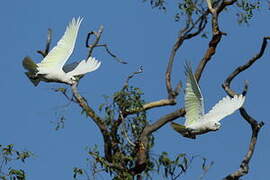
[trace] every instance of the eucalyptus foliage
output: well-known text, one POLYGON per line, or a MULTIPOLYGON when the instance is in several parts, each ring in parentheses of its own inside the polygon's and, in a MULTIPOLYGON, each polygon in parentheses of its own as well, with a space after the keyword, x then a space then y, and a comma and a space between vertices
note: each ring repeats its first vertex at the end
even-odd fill
POLYGON ((33 154, 29 151, 19 151, 15 149, 13 144, 9 144, 11 145, 5 145, 7 146, 0 145, 0 179, 3 180, 24 180, 26 179, 26 175, 23 169, 19 169, 12 167, 15 166, 19 163, 17 162, 20 161, 25 164, 25 160, 32 156, 33 154))

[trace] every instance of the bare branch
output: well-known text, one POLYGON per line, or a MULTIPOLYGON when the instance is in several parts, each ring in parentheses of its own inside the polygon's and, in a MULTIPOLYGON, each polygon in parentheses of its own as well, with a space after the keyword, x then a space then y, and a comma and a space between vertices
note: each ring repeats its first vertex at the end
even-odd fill
POLYGON ((99 44, 95 46, 98 47, 104 47, 107 53, 115 59, 117 60, 115 61, 119 61, 118 62, 123 64, 127 64, 127 62, 122 60, 119 58, 114 54, 110 51, 107 44, 99 44))
POLYGON ((234 4, 237 0, 231 0, 229 1, 223 1, 223 3, 221 3, 221 4, 217 10, 217 13, 219 13, 224 10, 225 7, 229 6, 234 4))
POLYGON ((216 9, 215 10, 212 6, 212 4, 211 0, 206 0, 209 11, 213 14, 215 13, 216 9))
POLYGON ((48 31, 47 40, 46 44, 45 49, 44 51, 40 50, 39 50, 36 52, 40 54, 44 57, 43 58, 48 55, 50 48, 50 46, 52 38, 52 31, 49 27, 48 31))
POLYGON ((67 92, 67 88, 53 88, 51 89, 55 92, 59 92, 63 94, 67 100, 71 102, 75 102, 76 104, 76 101, 74 101, 73 96, 71 97, 68 96, 67 92))
POLYGON ((225 177, 223 180, 239 180, 239 178, 245 175, 249 172, 249 163, 253 155, 255 148, 257 142, 258 134, 260 130, 264 124, 263 122, 258 123, 257 121, 250 116, 248 114, 244 108, 242 108, 241 107, 240 112, 242 116, 250 125, 252 129, 252 135, 251 137, 249 146, 248 151, 242 161, 239 169, 225 177))
POLYGON ((85 44, 86 44, 86 47, 89 48, 89 52, 87 58, 87 59, 92 55, 94 48, 99 47, 104 47, 107 53, 115 59, 120 63, 125 64, 126 64, 128 63, 124 61, 119 58, 114 54, 110 51, 107 44, 99 44, 100 39, 104 29, 105 28, 101 25, 99 28, 98 32, 93 31, 88 33, 85 44), (95 39, 93 43, 91 44, 89 43, 90 39, 90 38, 93 34, 95 37, 95 39))
MULTIPOLYGON (((208 61, 211 60, 212 56, 215 54, 217 46, 219 43, 222 37, 222 35, 226 35, 226 33, 220 31, 218 21, 219 13, 223 11, 226 6, 229 6, 235 3, 238 0, 232 0, 230 1, 223 1, 220 6, 216 7, 217 9, 213 12, 212 13, 212 33, 213 35, 208 47, 208 48, 203 58, 200 62, 197 68, 195 75, 195 76, 198 82, 199 81, 202 73, 208 61)), ((206 0, 208 1, 210 0, 206 0)))
POLYGON ((176 101, 175 100, 167 99, 162 99, 162 100, 151 102, 144 105, 143 104, 143 109, 146 110, 152 109, 152 108, 164 106, 169 105, 175 105, 176 103, 176 101))
POLYGON ((180 90, 179 88, 175 88, 175 90, 173 90, 171 82, 171 74, 174 61, 176 54, 176 53, 185 40, 194 37, 200 33, 204 29, 206 24, 207 24, 207 20, 206 16, 208 15, 208 10, 207 12, 197 19, 195 23, 193 24, 190 22, 189 17, 186 23, 186 27, 181 30, 180 31, 175 43, 172 48, 171 51, 167 67, 166 74, 166 86, 168 94, 168 99, 173 99, 177 96, 179 92, 174 91, 176 90, 180 90), (198 29, 194 33, 190 33, 196 26, 197 25, 198 25, 198 29))
MULTIPOLYGON (((240 113, 243 118, 249 123, 252 130, 252 133, 248 151, 242 161, 239 169, 225 177, 224 180, 237 180, 241 177, 245 175, 249 172, 249 163, 253 155, 257 141, 259 130, 263 127, 264 123, 262 122, 258 122, 252 117, 248 114, 244 107, 240 108, 240 113)), ((225 81, 222 86, 227 94, 231 96, 232 96, 236 93, 230 88, 231 81, 238 75, 242 72, 249 68, 255 62, 264 54, 266 46, 267 46, 267 42, 270 38, 270 37, 264 37, 263 40, 259 53, 257 54, 252 58, 245 64, 242 66, 240 66, 233 71, 228 77, 225 81)), ((245 87, 244 92, 244 93, 247 91, 245 87)))
POLYGON ((126 80, 123 88, 127 87, 130 79, 131 79, 137 74, 143 73, 143 68, 141 65, 138 70, 134 72, 130 75, 128 76, 126 80))
POLYGON ((260 58, 261 58, 265 51, 266 47, 268 43, 268 41, 266 41, 270 39, 269 35, 268 37, 264 37, 262 43, 259 53, 257 54, 252 58, 245 64, 237 68, 229 75, 225 81, 222 86, 227 93, 232 96, 236 93, 230 88, 231 81, 240 73, 246 70, 247 69, 260 58))
POLYGON ((111 138, 103 119, 100 118, 95 112, 88 104, 84 98, 80 95, 77 89, 77 83, 75 83, 71 86, 73 94, 73 95, 75 98, 75 99, 79 105, 87 114, 95 123, 98 127, 103 136, 104 142, 104 151, 106 159, 109 161, 111 160, 112 156, 111 152, 112 146, 111 138))
POLYGON ((83 110, 85 110, 88 116, 94 120, 94 121, 100 129, 102 131, 107 131, 106 127, 103 120, 98 116, 95 112, 88 104, 85 100, 86 99, 82 97, 79 93, 77 87, 77 83, 75 83, 71 86, 73 94, 73 95, 75 98, 75 99, 79 105, 80 105, 82 109, 83 107, 83 110))
POLYGON ((165 106, 170 105, 174 105, 176 104, 176 100, 174 99, 162 99, 160 100, 151 102, 144 104, 142 108, 134 109, 131 110, 133 111, 127 111, 124 113, 129 114, 134 114, 139 112, 148 110, 153 108, 165 106))
POLYGON ((87 59, 91 56, 94 49, 97 45, 98 44, 101 37, 102 33, 104 29, 105 28, 101 25, 99 28, 98 32, 91 31, 93 32, 88 33, 86 41, 86 47, 89 48, 89 52, 87 58, 87 59), (91 35, 95 35, 96 38, 95 39, 93 43, 91 44, 89 44, 89 42, 91 35))

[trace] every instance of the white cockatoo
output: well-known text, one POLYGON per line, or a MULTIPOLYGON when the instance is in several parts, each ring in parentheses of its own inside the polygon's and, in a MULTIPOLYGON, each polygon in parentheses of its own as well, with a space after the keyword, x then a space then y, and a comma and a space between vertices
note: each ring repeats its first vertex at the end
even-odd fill
POLYGON ((231 114, 240 108, 243 104, 245 100, 245 96, 241 94, 242 95, 236 95, 231 99, 228 95, 222 99, 206 114, 204 114, 204 103, 202 95, 199 87, 194 75, 193 75, 191 65, 186 63, 185 67, 187 80, 186 84, 185 95, 185 109, 186 113, 185 116, 186 120, 184 125, 182 125, 172 122, 171 125, 174 129, 185 137, 195 139, 197 135, 203 134, 212 131, 217 131, 221 127, 220 120, 231 114))
POLYGON ((71 64, 65 65, 66 61, 68 60, 74 49, 75 44, 79 28, 82 21, 80 17, 76 19, 74 17, 67 27, 65 32, 61 39, 59 40, 57 44, 40 63, 36 64, 32 61, 30 57, 25 57, 23 61, 23 67, 29 71, 25 73, 34 85, 37 86, 40 81, 51 82, 56 82, 65 83, 71 85, 76 82, 77 78, 75 77, 83 75, 89 72, 94 71, 99 67, 101 63, 94 58, 90 56, 87 60, 83 60, 79 62, 75 62, 71 64))

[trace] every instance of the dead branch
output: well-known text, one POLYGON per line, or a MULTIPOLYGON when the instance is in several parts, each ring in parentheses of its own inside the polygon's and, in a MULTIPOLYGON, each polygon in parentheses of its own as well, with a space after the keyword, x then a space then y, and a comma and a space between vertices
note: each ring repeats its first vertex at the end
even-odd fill
POLYGON ((194 22, 196 23, 191 23, 190 16, 188 19, 184 28, 179 31, 179 34, 177 38, 175 43, 172 48, 171 51, 167 67, 166 74, 166 86, 168 94, 168 99, 175 99, 178 94, 179 94, 180 86, 180 81, 178 84, 174 90, 173 90, 171 82, 171 74, 176 53, 185 40, 190 39, 202 32, 205 27, 207 23, 207 16, 209 12, 208 11, 200 17, 194 22), (191 33, 191 32, 198 24, 198 28, 195 32, 191 33))
POLYGON ((122 60, 123 59, 118 58, 115 54, 112 53, 108 47, 108 45, 106 44, 99 44, 95 46, 98 47, 104 47, 107 53, 112 57, 118 62, 122 64, 127 64, 127 62, 122 60))
MULTIPOLYGON (((240 165, 240 168, 234 172, 226 176, 223 180, 237 180, 241 177, 245 175, 249 172, 249 163, 253 155, 257 141, 258 135, 260 130, 263 126, 265 122, 259 122, 257 121, 252 117, 248 114, 244 107, 240 108, 240 113, 243 118, 248 122, 251 128, 252 132, 252 133, 249 145, 248 150, 242 161, 240 165)), ((240 66, 233 71, 228 77, 222 85, 222 86, 227 94, 231 96, 235 95, 237 93, 231 89, 230 85, 233 79, 242 72, 249 68, 254 63, 260 58, 261 58, 265 51, 267 45, 267 41, 268 39, 269 41, 270 37, 264 37, 263 40, 259 53, 257 54, 252 58, 245 64, 242 66, 240 66)))
POLYGON ((98 32, 93 31, 88 33, 86 40, 86 47, 90 49, 89 50, 87 58, 88 60, 89 56, 90 58, 94 49, 98 44, 104 29, 105 28, 101 25, 99 28, 98 32), (89 42, 91 35, 95 35, 95 39, 93 43, 91 44, 89 44, 89 42))
POLYGON ((155 108, 165 106, 171 105, 175 105, 176 104, 176 100, 174 99, 162 99, 160 100, 151 102, 144 104, 142 108, 134 109, 124 112, 127 114, 133 114, 144 111, 155 108))
POLYGON ((112 157, 111 151, 112 147, 112 143, 111 141, 110 134, 104 122, 104 120, 99 117, 95 112, 88 104, 85 99, 79 93, 77 87, 78 83, 74 83, 71 87, 73 94, 74 97, 77 103, 87 114, 94 122, 98 127, 100 131, 103 136, 104 142, 104 153, 106 158, 110 163, 110 161, 112 157))
POLYGON ((138 74, 143 73, 143 68, 141 65, 138 70, 134 72, 130 75, 128 76, 123 87, 124 88, 126 88, 128 86, 129 80, 133 78, 134 76, 138 74))
POLYGON ((101 25, 99 28, 98 32, 92 31, 88 33, 85 44, 88 49, 89 47, 89 51, 88 54, 87 59, 92 55, 94 48, 99 47, 104 47, 106 51, 109 55, 115 59, 116 59, 116 61, 123 64, 127 64, 128 63, 124 61, 119 58, 114 54, 110 51, 107 44, 99 44, 100 39, 104 29, 105 28, 101 25), (96 36, 95 37, 95 39, 93 43, 91 45, 89 42, 92 35, 96 36))
POLYGON ((43 58, 48 55, 50 48, 52 37, 52 31, 49 27, 48 32, 47 39, 45 49, 44 51, 40 50, 39 50, 36 52, 40 54, 44 57, 43 58))
POLYGON ((232 95, 236 94, 230 87, 231 81, 240 73, 246 70, 247 69, 260 58, 261 58, 265 51, 267 45, 270 38, 269 35, 268 37, 264 37, 262 43, 259 53, 257 54, 252 58, 245 64, 242 66, 240 66, 233 71, 227 78, 223 84, 222 86, 226 92, 230 95, 232 95))

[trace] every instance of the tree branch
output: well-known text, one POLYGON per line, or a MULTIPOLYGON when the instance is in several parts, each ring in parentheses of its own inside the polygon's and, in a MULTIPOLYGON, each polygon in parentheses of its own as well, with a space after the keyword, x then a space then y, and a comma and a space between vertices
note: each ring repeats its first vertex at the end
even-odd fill
POLYGON ((107 44, 97 44, 96 47, 104 47, 106 51, 109 55, 115 59, 117 60, 115 61, 119 61, 118 62, 123 64, 127 64, 127 62, 122 60, 119 58, 114 54, 110 51, 107 44))
POLYGON ((105 158, 110 162, 112 153, 111 155, 112 144, 110 136, 110 134, 108 131, 103 119, 100 118, 95 112, 88 104, 85 99, 79 93, 77 87, 78 83, 74 83, 71 87, 72 88, 73 96, 74 96, 76 101, 79 105, 87 114, 95 123, 98 127, 103 136, 104 142, 104 150, 105 158))
POLYGON ((99 47, 104 47, 107 53, 115 59, 120 63, 125 64, 126 64, 128 63, 124 61, 119 58, 114 54, 110 51, 107 44, 99 44, 100 39, 104 29, 105 28, 101 25, 99 28, 98 32, 93 31, 88 33, 85 44, 86 44, 86 47, 90 49, 89 50, 88 54, 87 59, 92 55, 94 48, 99 47), (89 43, 91 35, 94 35, 95 37, 95 39, 93 43, 91 44, 89 43))
MULTIPOLYGON (((252 117, 248 114, 244 107, 240 108, 240 113, 243 118, 249 123, 252 130, 252 133, 248 151, 244 157, 240 165, 240 168, 234 172, 226 176, 223 180, 237 180, 241 177, 245 175, 249 172, 249 163, 253 155, 257 141, 258 135, 261 128, 263 127, 264 123, 262 122, 258 122, 252 117)), ((270 37, 264 37, 263 40, 259 53, 257 54, 252 58, 245 64, 242 66, 240 66, 233 71, 228 77, 225 81, 222 86, 227 94, 231 96, 235 95, 236 94, 230 87, 231 81, 238 75, 242 72, 249 68, 255 62, 264 54, 266 46, 267 46, 267 42, 270 38, 270 37)))
POLYGON ((52 38, 52 31, 49 27, 48 32, 47 39, 45 49, 44 51, 40 50, 39 50, 36 52, 40 54, 44 57, 43 58, 48 55, 50 48, 50 46, 52 38))
POLYGON ((236 94, 230 87, 231 81, 240 73, 246 70, 247 69, 260 58, 261 58, 265 51, 266 47, 268 43, 267 39, 268 40, 270 40, 270 39, 269 35, 268 37, 264 37, 262 43, 259 53, 258 53, 253 57, 245 64, 242 66, 240 66, 233 71, 227 78, 223 84, 222 86, 227 93, 233 96, 235 94, 236 94))
POLYGON ((215 10, 212 6, 212 4, 211 0, 206 0, 209 11, 213 14, 215 13, 216 9, 215 10))
POLYGON ((94 31, 88 33, 86 40, 86 47, 90 49, 89 50, 87 58, 88 60, 89 56, 90 58, 94 49, 98 44, 104 29, 105 28, 101 25, 99 28, 98 32, 94 32, 94 31), (91 35, 95 35, 96 38, 95 39, 93 43, 91 44, 89 44, 89 42, 91 35))
POLYGON ((168 99, 175 99, 179 92, 178 91, 180 90, 179 85, 180 87, 179 82, 175 89, 176 90, 173 90, 171 82, 171 74, 174 61, 176 54, 176 53, 185 40, 190 39, 194 37, 200 33, 205 27, 207 23, 207 19, 208 11, 207 11, 194 22, 196 23, 191 23, 191 19, 190 21, 189 17, 186 23, 186 27, 179 31, 179 34, 177 38, 175 43, 172 48, 171 51, 167 67, 166 74, 166 86, 168 94, 168 99), (190 33, 196 26, 197 25, 198 25, 198 29, 194 33, 190 33))
POLYGON ((259 131, 264 124, 263 122, 258 123, 251 117, 247 114, 244 108, 242 108, 240 109, 241 115, 248 121, 252 119, 257 123, 254 123, 250 124, 252 128, 252 135, 251 137, 249 146, 248 151, 242 161, 240 165, 240 168, 234 172, 225 177, 223 180, 239 180, 239 178, 247 174, 249 170, 249 164, 251 158, 252 158, 255 148, 255 144, 256 146, 259 131))

